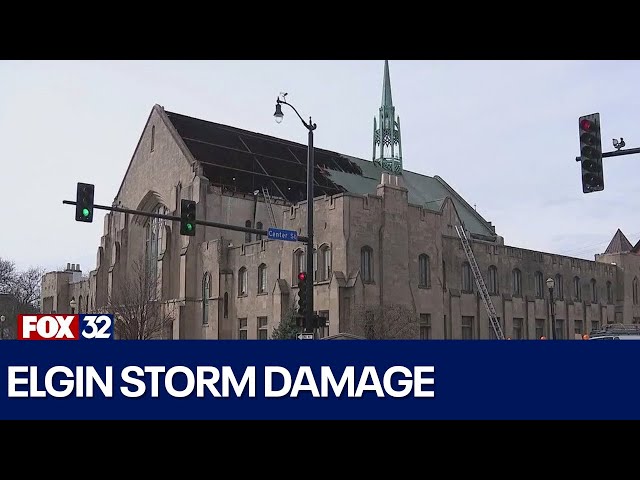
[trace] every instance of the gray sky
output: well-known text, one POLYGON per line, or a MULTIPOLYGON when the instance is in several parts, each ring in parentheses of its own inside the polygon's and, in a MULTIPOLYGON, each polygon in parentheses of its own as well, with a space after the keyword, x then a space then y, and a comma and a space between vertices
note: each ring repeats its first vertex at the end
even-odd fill
MULTIPOLYGON (((19 268, 39 265, 51 270, 69 263, 80 263, 84 273, 95 267, 96 250, 103 230, 104 211, 96 211, 92 225, 74 222, 74 207, 62 204, 63 199, 74 200, 76 181, 96 184, 95 203, 111 205, 153 104, 157 103, 172 111, 307 144, 307 132, 291 114, 278 126, 272 118, 277 93, 284 91, 303 116, 311 115, 318 126, 314 136, 316 146, 367 159, 371 157, 373 120, 381 101, 383 61, 1 61, 0 71, 0 257, 14 260, 19 268)), ((583 114, 601 112, 604 151, 612 150, 611 138, 624 137, 628 148, 640 147, 640 132, 632 130, 640 124, 640 61, 396 61, 390 60, 393 101, 401 120, 404 168, 418 173, 441 176, 488 220, 509 245, 590 259, 605 248, 618 227, 634 245, 640 237, 640 214, 636 208, 639 188, 637 155, 605 159, 605 191, 586 195, 582 194, 579 164, 574 160, 578 152, 577 118, 583 114)))

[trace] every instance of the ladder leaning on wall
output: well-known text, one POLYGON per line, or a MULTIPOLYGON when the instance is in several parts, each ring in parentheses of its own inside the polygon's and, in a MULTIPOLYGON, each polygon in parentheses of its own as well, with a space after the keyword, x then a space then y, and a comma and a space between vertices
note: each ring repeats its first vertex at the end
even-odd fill
POLYGON ((478 288, 480 295, 487 310, 489 319, 494 332, 497 339, 504 340, 505 338, 493 304, 485 283, 476 261, 474 254, 464 229, 465 228, 457 224, 455 227, 457 233, 461 240, 464 251, 468 260, 478 288))
POLYGON ((272 205, 271 197, 269 191, 266 186, 263 186, 262 189, 263 196, 267 205, 267 208, 269 213, 271 224, 274 228, 278 228, 277 227, 276 221, 272 205))

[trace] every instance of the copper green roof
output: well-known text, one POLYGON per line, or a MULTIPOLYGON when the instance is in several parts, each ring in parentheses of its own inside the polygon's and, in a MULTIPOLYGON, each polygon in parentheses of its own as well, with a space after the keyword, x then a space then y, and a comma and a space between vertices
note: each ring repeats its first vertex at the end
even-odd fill
MULTIPOLYGON (((487 221, 472 207, 449 185, 441 178, 437 176, 432 177, 405 170, 402 175, 408 192, 408 199, 409 203, 421 206, 430 210, 439 211, 446 197, 450 197, 454 204, 461 219, 465 226, 471 233, 482 236, 495 237, 495 228, 487 221)), ((346 191, 356 194, 376 194, 377 187, 381 180, 382 169, 370 161, 350 156, 344 156, 360 167, 363 175, 357 175, 329 169, 329 177, 332 182, 343 187, 346 191)))

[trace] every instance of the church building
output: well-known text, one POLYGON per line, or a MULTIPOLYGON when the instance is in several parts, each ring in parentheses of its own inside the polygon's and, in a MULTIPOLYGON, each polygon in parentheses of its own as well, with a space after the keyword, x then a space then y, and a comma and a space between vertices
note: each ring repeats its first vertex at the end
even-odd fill
MULTIPOLYGON (((401 305, 413 311, 419 323, 418 339, 489 339, 495 336, 456 226, 464 228, 505 336, 515 339, 551 337, 550 299, 547 279, 554 279, 554 311, 557 338, 572 339, 608 323, 640 323, 637 280, 640 275, 640 241, 634 247, 619 230, 606 250, 592 261, 508 246, 493 225, 468 204, 444 179, 403 169, 400 119, 393 105, 389 65, 385 60, 381 104, 373 122, 372 156, 366 160, 315 147, 314 197, 310 203, 306 197, 306 145, 192 117, 154 105, 112 205, 179 216, 181 198, 196 201, 198 219, 265 230, 272 227, 306 233, 306 210, 314 207, 314 308, 329 321, 319 333, 320 338, 349 333, 354 312, 362 308, 401 305)), ((110 211, 104 218, 104 231, 97 249, 97 265, 85 278, 75 264, 65 272, 50 272, 43 277, 42 312, 87 312, 103 309, 137 265, 157 281, 153 294, 155 300, 171 313, 172 323, 161 336, 176 339, 268 339, 297 299, 297 274, 305 269, 305 244, 271 239, 258 235, 198 225, 194 236, 180 235, 178 222, 110 211)))

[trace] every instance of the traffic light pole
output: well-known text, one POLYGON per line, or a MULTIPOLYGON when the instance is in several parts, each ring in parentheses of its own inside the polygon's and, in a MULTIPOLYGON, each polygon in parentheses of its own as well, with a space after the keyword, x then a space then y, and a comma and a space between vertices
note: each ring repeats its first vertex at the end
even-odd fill
POLYGON ((313 212, 314 214, 314 160, 313 131, 317 126, 312 123, 310 118, 309 124, 305 125, 308 129, 308 151, 307 174, 307 237, 306 260, 307 287, 306 292, 306 315, 305 330, 309 332, 314 332, 313 322, 314 314, 314 268, 313 243, 314 221, 313 212))
MULTIPOLYGON (((178 216, 174 216, 137 210, 111 206, 97 205, 93 204, 94 209, 111 211, 138 215, 148 217, 157 218, 180 222, 181 218, 178 216)), ((220 223, 201 220, 196 219, 194 224, 241 232, 267 236, 268 232, 265 230, 251 228, 232 225, 220 223)), ((308 243, 308 238, 304 236, 298 236, 298 242, 308 243)), ((77 205, 76 201, 63 200, 62 204, 71 205, 77 205)))
MULTIPOLYGON (((608 152, 604 152, 602 155, 603 158, 619 156, 634 154, 639 154, 640 152, 640 148, 633 148, 624 150, 619 150, 608 152)), ((581 162, 581 157, 579 156, 575 158, 577 162, 581 162)))

